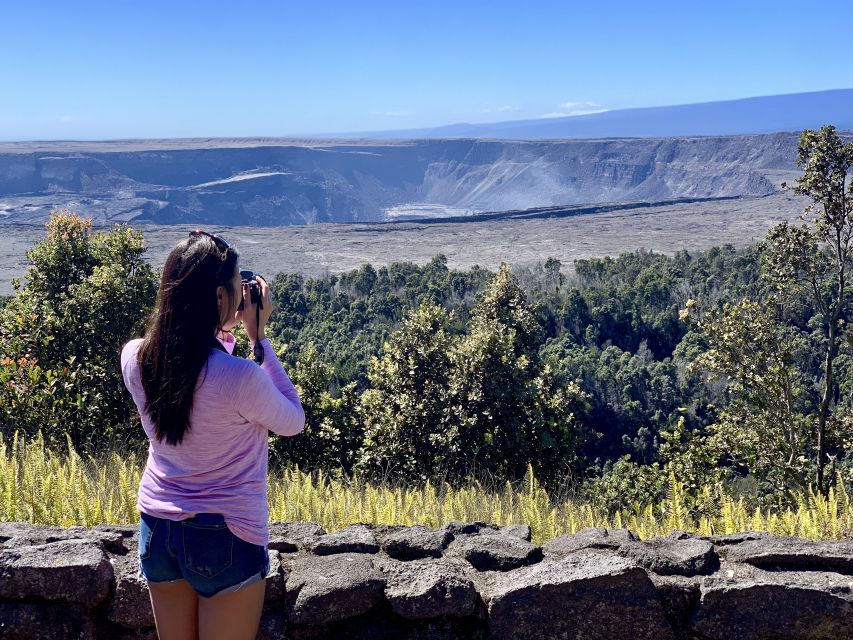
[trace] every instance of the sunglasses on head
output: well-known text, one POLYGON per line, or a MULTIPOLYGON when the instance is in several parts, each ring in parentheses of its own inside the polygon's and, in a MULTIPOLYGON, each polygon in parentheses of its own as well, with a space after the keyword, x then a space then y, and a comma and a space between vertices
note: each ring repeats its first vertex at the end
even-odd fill
POLYGON ((229 249, 231 249, 230 245, 220 236, 202 230, 196 230, 188 232, 190 237, 201 235, 203 235, 211 238, 216 246, 220 250, 219 259, 224 262, 227 258, 227 253, 229 249))

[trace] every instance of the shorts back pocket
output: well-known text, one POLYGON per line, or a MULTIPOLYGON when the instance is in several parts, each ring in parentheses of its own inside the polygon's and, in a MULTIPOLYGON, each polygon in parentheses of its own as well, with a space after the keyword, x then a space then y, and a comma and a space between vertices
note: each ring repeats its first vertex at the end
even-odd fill
POLYGON ((185 559, 185 565, 187 569, 205 578, 212 578, 229 568, 233 561, 233 535, 225 524, 199 524, 186 521, 182 523, 183 547, 185 559))

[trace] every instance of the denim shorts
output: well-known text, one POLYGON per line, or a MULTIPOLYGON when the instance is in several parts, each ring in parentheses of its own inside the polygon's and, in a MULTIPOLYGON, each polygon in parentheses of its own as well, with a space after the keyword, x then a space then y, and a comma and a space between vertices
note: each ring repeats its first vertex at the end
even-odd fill
POLYGON ((269 560, 267 547, 249 543, 234 535, 227 527, 222 514, 200 513, 193 518, 177 521, 152 516, 146 513, 140 513, 139 547, 140 577, 151 583, 164 583, 186 580, 201 597, 211 597, 217 594, 232 592, 264 579, 269 571, 269 560))

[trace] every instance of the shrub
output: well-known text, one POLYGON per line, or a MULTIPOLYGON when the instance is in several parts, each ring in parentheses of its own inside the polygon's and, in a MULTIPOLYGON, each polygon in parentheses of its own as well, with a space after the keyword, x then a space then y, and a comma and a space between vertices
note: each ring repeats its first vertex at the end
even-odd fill
POLYGON ((16 280, 14 295, 0 311, 0 353, 6 357, 0 365, 0 375, 13 384, 3 386, 4 409, 0 413, 0 432, 7 434, 19 429, 32 436, 40 427, 50 441, 60 429, 67 430, 75 446, 85 451, 110 445, 120 446, 131 436, 128 430, 136 411, 124 388, 119 363, 120 349, 128 339, 143 332, 145 318, 153 305, 156 288, 155 272, 143 259, 143 236, 126 225, 115 225, 110 231, 92 231, 92 222, 69 212, 51 213, 46 237, 26 253, 31 262, 22 287, 16 280))

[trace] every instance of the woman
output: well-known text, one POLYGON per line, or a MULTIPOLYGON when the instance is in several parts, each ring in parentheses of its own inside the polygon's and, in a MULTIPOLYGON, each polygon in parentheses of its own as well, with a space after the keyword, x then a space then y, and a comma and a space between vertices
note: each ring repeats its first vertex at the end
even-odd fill
POLYGON ((150 445, 146 467, 140 483, 137 504, 141 516, 139 539, 140 573, 148 582, 158 635, 163 640, 199 638, 203 640, 255 638, 261 614, 268 568, 268 507, 266 490, 268 431, 292 437, 304 429, 304 414, 297 393, 263 332, 272 311, 268 284, 258 275, 262 301, 260 311, 251 300, 249 285, 241 282, 237 252, 218 236, 196 230, 170 252, 164 267, 156 307, 144 338, 131 340, 122 348, 121 363, 124 381, 136 404, 150 445), (263 347, 262 365, 231 355, 236 342, 230 330, 242 321, 251 344, 263 347))

